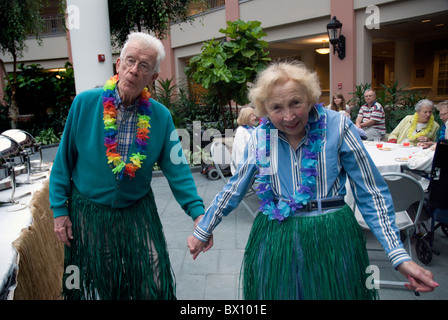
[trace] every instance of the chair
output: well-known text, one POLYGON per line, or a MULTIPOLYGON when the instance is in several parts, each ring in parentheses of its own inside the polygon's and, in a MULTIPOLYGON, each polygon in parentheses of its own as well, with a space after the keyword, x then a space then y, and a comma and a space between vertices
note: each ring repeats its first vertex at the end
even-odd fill
MULTIPOLYGON (((421 185, 416 179, 409 175, 399 172, 387 172, 381 174, 387 184, 392 197, 396 216, 395 222, 399 230, 401 235, 405 237, 404 241, 407 248, 408 254, 412 257, 411 243, 410 240, 419 222, 422 211, 424 205, 425 195, 424 191, 421 185), (410 209, 418 202, 418 205, 414 215, 410 209)), ((368 230, 369 228, 355 204, 355 217, 362 228, 368 230)), ((378 283, 386 285, 394 285, 403 286, 404 282, 390 281, 382 280, 378 283)), ((366 249, 370 251, 382 251, 382 249, 366 249)))
POLYGON ((448 140, 440 140, 437 144, 432 165, 431 172, 429 178, 430 180, 424 208, 429 215, 428 220, 430 220, 430 229, 428 230, 425 224, 421 223, 426 232, 422 234, 417 234, 416 252, 419 259, 422 263, 427 264, 431 262, 433 253, 439 255, 440 253, 433 248, 434 236, 435 230, 440 228, 447 237, 448 235, 448 150, 448 140))
MULTIPOLYGON (((228 181, 223 173, 223 169, 230 167, 233 161, 230 153, 227 147, 222 143, 218 141, 213 141, 211 147, 210 152, 215 166, 220 178, 224 180, 227 185, 228 181)), ((256 216, 256 212, 252 211, 252 210, 243 199, 240 203, 254 219, 256 216)), ((255 191, 252 186, 243 198, 246 198, 255 194, 255 191)))

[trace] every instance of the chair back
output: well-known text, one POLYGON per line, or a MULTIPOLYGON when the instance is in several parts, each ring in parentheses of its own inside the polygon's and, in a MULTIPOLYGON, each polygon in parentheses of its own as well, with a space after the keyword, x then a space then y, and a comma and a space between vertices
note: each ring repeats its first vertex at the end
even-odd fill
POLYGON ((391 194, 394 206, 395 212, 404 211, 408 210, 414 203, 418 202, 418 206, 416 214, 414 221, 419 221, 422 210, 424 204, 425 194, 423 189, 420 183, 416 179, 409 175, 403 173, 397 172, 389 172, 381 174, 387 184, 391 194))
POLYGON ((442 139, 437 144, 435 152, 430 178, 430 183, 428 188, 429 196, 429 204, 431 208, 448 209, 448 140, 442 139))

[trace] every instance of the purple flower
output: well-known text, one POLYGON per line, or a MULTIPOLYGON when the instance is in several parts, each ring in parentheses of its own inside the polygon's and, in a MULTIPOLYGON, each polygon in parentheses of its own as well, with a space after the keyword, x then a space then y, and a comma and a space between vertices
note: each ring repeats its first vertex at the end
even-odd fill
POLYGON ((104 140, 105 144, 107 145, 114 144, 116 142, 116 138, 111 138, 106 136, 104 140))
POLYGON ((317 169, 315 168, 307 168, 303 167, 299 170, 307 176, 317 176, 318 174, 317 169))
POLYGON ((312 152, 306 148, 303 149, 303 154, 306 159, 308 159, 317 160, 318 158, 318 154, 314 152, 312 152))
POLYGON ((266 118, 261 118, 260 121, 260 125, 266 125, 268 123, 268 119, 266 118))
POLYGON ((282 215, 280 210, 276 208, 272 211, 271 219, 274 220, 278 220, 279 224, 280 223, 285 220, 285 216, 282 215))

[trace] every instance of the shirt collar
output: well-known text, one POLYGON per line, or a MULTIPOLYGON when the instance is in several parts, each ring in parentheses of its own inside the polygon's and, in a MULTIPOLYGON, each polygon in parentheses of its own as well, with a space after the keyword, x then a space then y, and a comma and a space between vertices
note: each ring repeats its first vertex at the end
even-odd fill
POLYGON ((121 98, 118 91, 118 85, 117 85, 114 90, 115 106, 118 110, 119 109, 127 111, 136 111, 139 104, 139 99, 136 99, 133 104, 128 107, 129 108, 124 108, 121 98))

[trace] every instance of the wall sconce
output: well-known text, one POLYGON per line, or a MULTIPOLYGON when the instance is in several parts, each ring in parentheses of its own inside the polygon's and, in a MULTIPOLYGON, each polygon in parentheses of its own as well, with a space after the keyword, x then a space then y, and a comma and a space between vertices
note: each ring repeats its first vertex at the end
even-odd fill
POLYGON ((333 45, 333 54, 338 53, 338 55, 339 59, 343 60, 345 57, 345 37, 341 34, 342 24, 339 20, 336 19, 336 16, 333 16, 333 19, 328 23, 326 27, 329 38, 330 43, 333 45))

